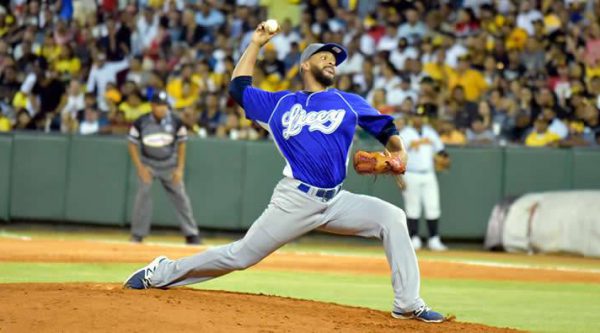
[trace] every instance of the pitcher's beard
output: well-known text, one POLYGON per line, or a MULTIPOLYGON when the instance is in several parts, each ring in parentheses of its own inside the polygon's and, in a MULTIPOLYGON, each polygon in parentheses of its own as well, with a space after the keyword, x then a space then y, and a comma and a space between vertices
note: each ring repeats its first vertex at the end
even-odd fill
POLYGON ((312 69, 311 67, 311 72, 317 81, 321 84, 326 87, 332 86, 335 78, 331 78, 324 75, 323 71, 315 67, 313 67, 312 69))

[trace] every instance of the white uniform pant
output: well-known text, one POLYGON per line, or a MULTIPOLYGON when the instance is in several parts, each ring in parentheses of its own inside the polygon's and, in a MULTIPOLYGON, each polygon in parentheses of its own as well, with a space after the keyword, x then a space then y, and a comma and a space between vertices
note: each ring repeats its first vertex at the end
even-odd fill
POLYGON ((434 171, 420 173, 407 171, 404 176, 406 188, 403 192, 406 216, 410 219, 421 219, 423 206, 425 211, 425 218, 428 220, 434 220, 439 219, 441 215, 439 189, 436 175, 434 171))
POLYGON ((405 213, 399 208, 378 198, 341 191, 329 203, 318 200, 297 189, 300 181, 284 178, 276 187, 268 207, 248 231, 244 238, 229 244, 211 248, 204 252, 177 260, 165 260, 157 267, 151 279, 151 286, 160 288, 187 285, 205 281, 252 266, 277 249, 291 241, 315 229, 330 233, 375 238, 381 239, 390 266, 392 285, 394 292, 394 311, 405 312, 414 311, 425 304, 419 295, 420 277, 418 264, 407 230, 405 213))

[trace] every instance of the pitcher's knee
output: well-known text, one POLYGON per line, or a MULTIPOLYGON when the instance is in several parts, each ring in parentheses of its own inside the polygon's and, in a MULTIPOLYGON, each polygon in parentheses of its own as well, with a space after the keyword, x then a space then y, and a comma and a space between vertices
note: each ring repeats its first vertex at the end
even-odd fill
POLYGON ((403 210, 395 206, 394 209, 391 209, 384 220, 383 227, 389 231, 398 229, 402 230, 403 229, 407 229, 406 219, 406 215, 403 210))

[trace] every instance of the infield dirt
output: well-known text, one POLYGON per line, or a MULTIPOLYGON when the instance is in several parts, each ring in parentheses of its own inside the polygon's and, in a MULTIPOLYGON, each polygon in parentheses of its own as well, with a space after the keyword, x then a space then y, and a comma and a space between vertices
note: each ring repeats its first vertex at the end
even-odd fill
POLYGON ((3 284, 0 288, 3 300, 0 304, 0 331, 13 332, 38 332, 42 331, 79 332, 99 331, 122 332, 333 332, 491 332, 518 332, 513 330, 459 322, 450 322, 439 324, 427 324, 412 320, 393 319, 388 313, 369 309, 344 306, 334 304, 270 296, 233 293, 218 291, 206 291, 183 288, 168 290, 148 290, 140 291, 124 290, 117 284, 3 284))

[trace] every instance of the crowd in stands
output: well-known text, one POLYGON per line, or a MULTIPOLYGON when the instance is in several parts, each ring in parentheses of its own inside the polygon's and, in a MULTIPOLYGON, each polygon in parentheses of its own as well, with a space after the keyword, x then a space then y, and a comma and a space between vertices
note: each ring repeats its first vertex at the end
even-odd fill
POLYGON ((250 40, 251 34, 261 20, 273 17, 279 20, 282 31, 265 46, 254 76, 254 85, 269 91, 302 89, 297 67, 303 47, 312 42, 336 42, 348 48, 349 58, 338 69, 337 89, 360 94, 382 113, 392 114, 400 127, 407 124, 413 111, 422 108, 447 145, 524 144, 530 146, 594 146, 600 143, 600 0, 399 0, 385 1, 333 0, 0 0, 0 131, 37 131, 88 134, 125 134, 133 120, 150 110, 149 97, 158 90, 167 90, 174 111, 182 118, 192 135, 253 140, 269 137, 265 130, 245 118, 226 91, 233 67, 250 40))

